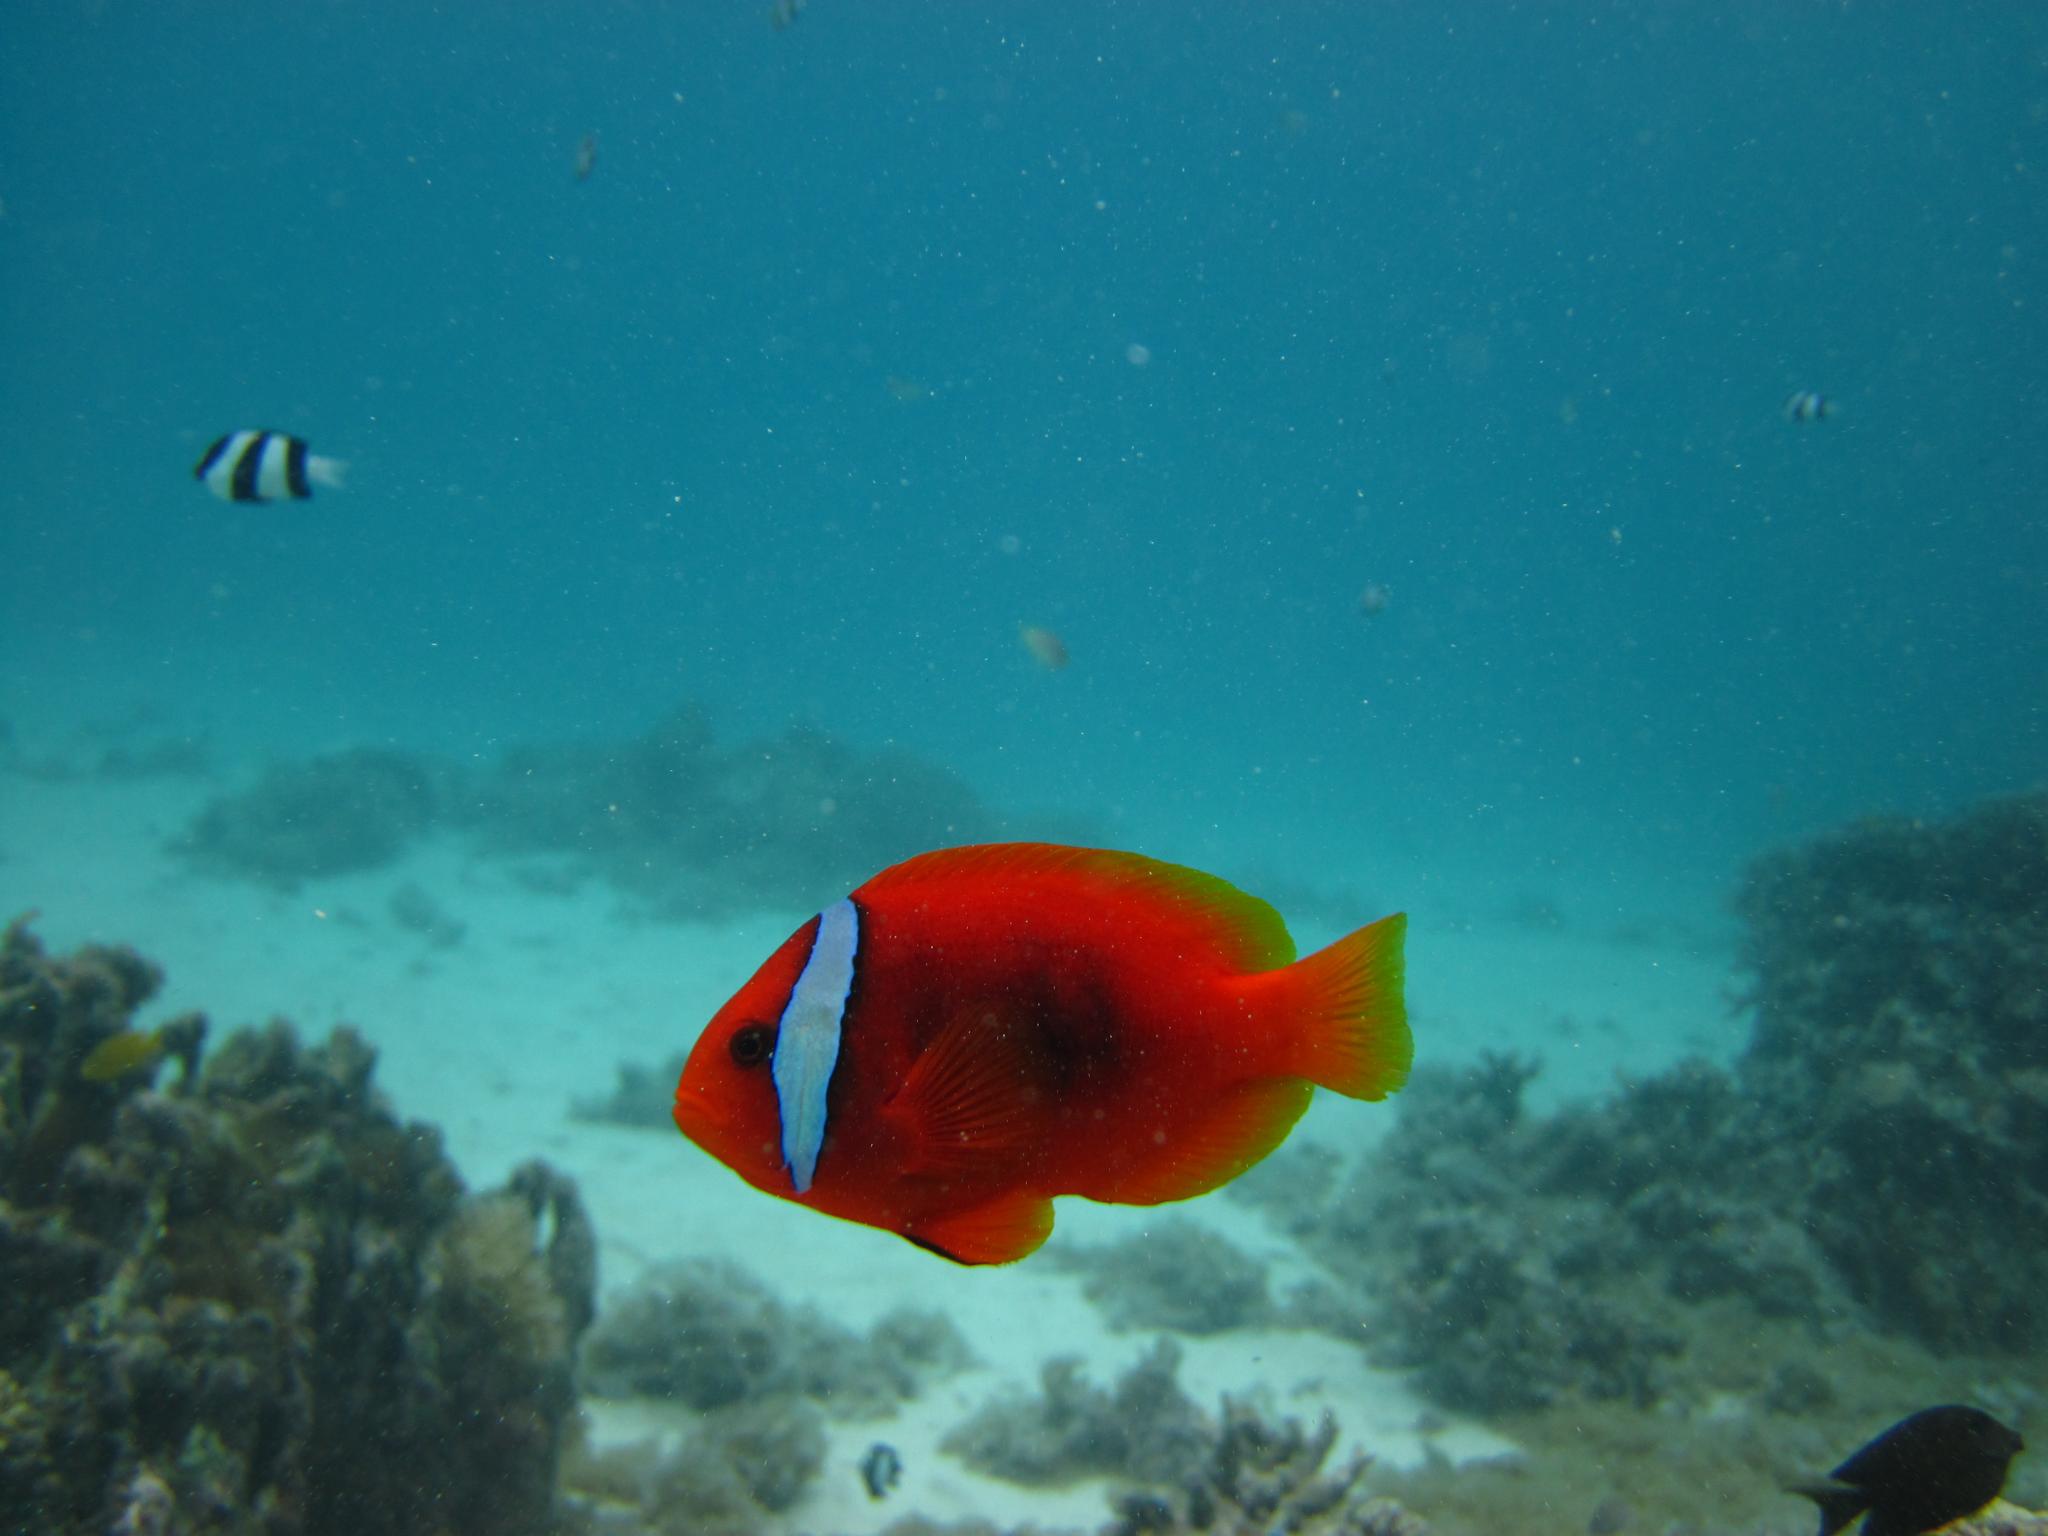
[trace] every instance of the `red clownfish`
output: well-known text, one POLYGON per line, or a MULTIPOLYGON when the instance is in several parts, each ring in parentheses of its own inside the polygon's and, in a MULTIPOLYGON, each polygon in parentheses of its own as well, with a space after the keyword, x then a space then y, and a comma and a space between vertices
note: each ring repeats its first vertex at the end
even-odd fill
POLYGON ((1381 1099, 1405 1081, 1413 1052, 1402 996, 1403 915, 1388 916, 1300 962, 1278 912, 1219 878, 1129 853, 1019 842, 926 853, 886 870, 800 927, 712 1019, 685 1062, 673 1111, 681 1132, 758 1188, 828 1214, 888 1230, 965 1265, 1011 1262, 1037 1249, 1053 1229, 1053 1196, 1147 1205, 1202 1195, 1246 1171, 1283 1142, 1319 1085, 1356 1098, 1381 1099))

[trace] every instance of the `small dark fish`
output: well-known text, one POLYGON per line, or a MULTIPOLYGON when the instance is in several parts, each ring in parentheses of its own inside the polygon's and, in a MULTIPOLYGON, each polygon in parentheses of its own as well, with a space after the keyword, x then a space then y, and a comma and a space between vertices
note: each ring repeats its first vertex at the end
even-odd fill
POLYGON ((1822 1479, 1788 1485, 1788 1490, 1814 1500, 1820 1507, 1819 1536, 1833 1536, 1866 1512, 1861 1536, 1919 1536, 1980 1510, 2001 1493, 2012 1458, 2025 1447, 2019 1434, 1980 1409, 1946 1404, 1914 1413, 1878 1435, 1822 1479))
POLYGON ((870 1447, 860 1462, 861 1477, 871 1499, 882 1500, 901 1478, 902 1470, 901 1458, 894 1448, 884 1443, 877 1442, 870 1447))
POLYGON ((593 172, 598 157, 598 142, 596 134, 592 132, 584 135, 577 148, 575 159, 575 175, 579 182, 586 181, 593 172))
POLYGON ((1786 399, 1781 409, 1786 420, 1800 424, 1816 422, 1828 418, 1834 413, 1835 407, 1833 400, 1820 392, 1811 390, 1794 391, 1786 399))

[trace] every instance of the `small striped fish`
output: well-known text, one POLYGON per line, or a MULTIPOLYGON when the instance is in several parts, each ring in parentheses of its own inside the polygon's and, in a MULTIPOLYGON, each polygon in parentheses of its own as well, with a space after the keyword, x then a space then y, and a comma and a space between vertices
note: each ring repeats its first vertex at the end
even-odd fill
POLYGON ((282 432, 243 429, 223 435, 212 444, 194 469, 194 476, 222 501, 263 502, 284 498, 310 499, 314 485, 336 490, 343 485, 347 465, 343 461, 312 454, 304 440, 282 432))

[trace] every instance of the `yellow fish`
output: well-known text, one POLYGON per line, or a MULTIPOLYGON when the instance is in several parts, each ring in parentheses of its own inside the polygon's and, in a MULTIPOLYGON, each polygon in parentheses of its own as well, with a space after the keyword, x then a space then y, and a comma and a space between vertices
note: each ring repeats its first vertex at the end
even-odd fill
POLYGON ((90 1082, 109 1082, 151 1066, 162 1056, 164 1048, 163 1030, 159 1029, 145 1032, 129 1029, 103 1040, 85 1057, 80 1070, 81 1077, 90 1082))

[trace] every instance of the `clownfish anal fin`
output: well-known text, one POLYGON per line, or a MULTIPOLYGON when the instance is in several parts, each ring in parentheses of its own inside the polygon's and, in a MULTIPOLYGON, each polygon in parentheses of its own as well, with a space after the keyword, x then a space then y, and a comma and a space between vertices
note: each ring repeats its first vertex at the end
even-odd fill
POLYGON ((1053 1230, 1053 1202, 1043 1195, 1014 1190, 960 1212, 921 1221, 903 1235, 919 1246, 963 1265, 1007 1264, 1028 1255, 1042 1245, 1053 1230))
POLYGON ((1188 1199, 1214 1189, 1247 1171, 1279 1146, 1310 1103, 1314 1086, 1296 1077, 1249 1081, 1216 1097, 1185 1124, 1160 1133, 1155 1154, 1107 1173, 1100 1184, 1075 1191, 1097 1201, 1145 1205, 1188 1199))
POLYGON ((992 1154, 1013 1154, 1031 1143, 1041 1070, 1034 1036, 997 1006, 970 1005, 960 1008, 920 1054, 903 1082, 881 1110, 894 1125, 909 1151, 905 1174, 963 1171, 992 1154))

